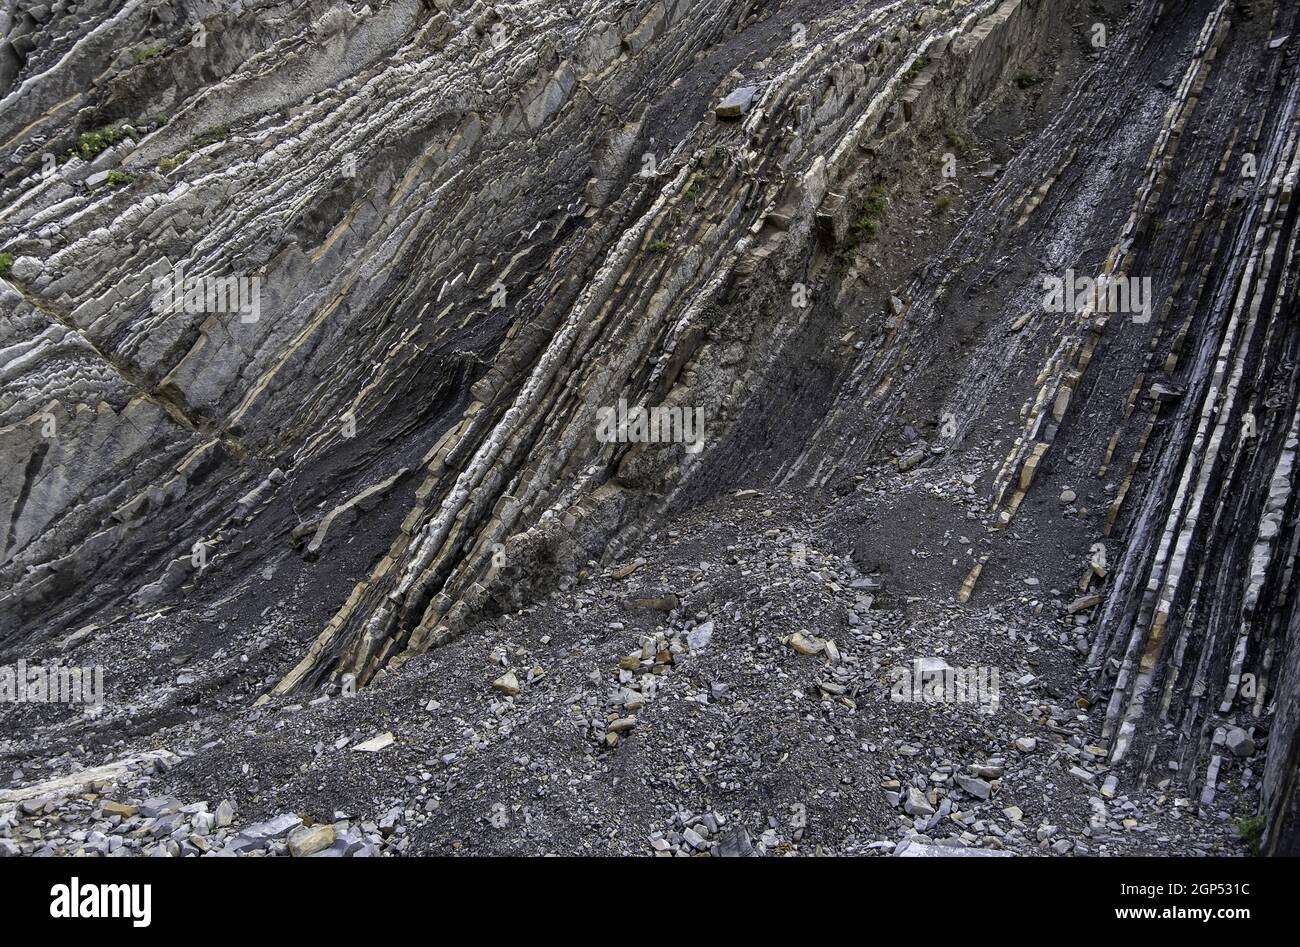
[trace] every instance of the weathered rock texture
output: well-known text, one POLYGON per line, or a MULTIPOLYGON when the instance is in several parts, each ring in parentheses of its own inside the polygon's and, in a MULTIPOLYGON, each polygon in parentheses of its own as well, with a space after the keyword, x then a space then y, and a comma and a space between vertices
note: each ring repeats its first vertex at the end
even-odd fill
POLYGON ((576 0, 567 4, 397 0, 225 4, 144 1, 38 5, 10 1, 0 15, 0 246, 14 261, 0 289, 0 643, 18 653, 78 629, 243 599, 245 622, 292 597, 306 646, 274 675, 271 697, 379 678, 471 627, 626 560, 672 511, 738 483, 836 491, 888 456, 899 423, 924 417, 933 428, 896 463, 914 481, 991 445, 999 454, 982 481, 991 527, 946 593, 975 608, 1022 520, 1056 505, 1061 472, 1106 485, 1095 533, 1069 539, 1086 602, 1061 620, 1084 633, 1111 763, 1136 781, 1178 773, 1201 789, 1231 727, 1253 729, 1263 748, 1269 850, 1300 847, 1300 611, 1297 607, 1295 457, 1300 424, 1296 304, 1297 63, 1291 5, 1260 2, 1137 3, 1111 24, 1106 47, 1088 49, 1089 19, 1059 0, 947 0, 935 3, 576 0), (961 128, 1048 76, 1061 35, 1090 58, 1045 128, 972 194, 950 242, 871 306, 872 239, 901 180, 934 176, 961 128), (1156 307, 1149 323, 1106 312, 1043 313, 1041 276, 1064 269, 1152 278, 1156 307), (596 437, 597 409, 619 403, 704 409, 704 446, 605 443, 596 437), (152 281, 179 268, 188 276, 259 278, 259 314, 157 312, 152 281), (752 88, 743 108, 714 111, 735 90, 752 88), (1091 543, 1106 543, 1108 564, 1087 565, 1091 543))

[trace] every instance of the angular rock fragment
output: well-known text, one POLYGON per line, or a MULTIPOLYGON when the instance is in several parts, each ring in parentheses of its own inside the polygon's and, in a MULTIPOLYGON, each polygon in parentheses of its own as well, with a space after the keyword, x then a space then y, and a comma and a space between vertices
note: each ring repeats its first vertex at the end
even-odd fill
POLYGON ((508 671, 493 681, 493 688, 509 696, 513 696, 518 695, 521 691, 521 686, 517 677, 513 671, 508 671))
POLYGON ((319 824, 311 827, 300 827, 292 831, 287 838, 287 843, 290 854, 295 857, 305 857, 323 851, 335 843, 335 829, 329 824, 319 824))
POLYGON ((395 738, 392 732, 388 731, 356 744, 351 747, 352 752, 361 752, 376 753, 386 748, 395 742, 395 738))
POLYGON ((758 90, 757 86, 744 86, 735 90, 725 97, 715 108, 715 112, 718 117, 724 119, 734 119, 742 116, 749 111, 753 100, 758 90))

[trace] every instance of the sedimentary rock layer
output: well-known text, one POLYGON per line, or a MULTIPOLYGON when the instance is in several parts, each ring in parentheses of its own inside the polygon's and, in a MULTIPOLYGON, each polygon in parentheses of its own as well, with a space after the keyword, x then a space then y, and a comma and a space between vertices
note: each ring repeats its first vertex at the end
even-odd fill
POLYGON ((306 602, 294 660, 272 669, 262 699, 375 682, 470 628, 629 560, 669 514, 741 482, 845 496, 866 469, 883 465, 906 484, 955 472, 964 452, 997 454, 979 483, 989 528, 955 564, 952 605, 976 609, 1066 467, 1096 480, 1105 517, 1064 551, 1081 579, 1058 623, 1081 636, 1110 766, 1137 784, 1176 773, 1211 801, 1229 730, 1251 731, 1267 751, 1262 776, 1269 851, 1296 850, 1300 685, 1295 470, 1300 418, 1296 317, 1297 11, 1271 2, 1137 3, 1095 25, 1061 0, 799 3, 702 0, 251 2, 233 10, 213 2, 11 3, 0 16, 0 251, 8 254, 0 307, 0 648, 32 648, 70 633, 248 597, 257 616, 282 598, 306 602), (960 132, 1043 82, 1063 35, 1083 64, 1040 131, 987 174, 942 175, 967 159, 960 132), (960 197, 964 216, 929 260, 888 261, 882 282, 872 241, 910 177, 934 176, 933 219, 960 197), (1137 316, 1093 301, 1065 313, 1043 311, 1042 275, 1072 271, 1146 283, 1148 307, 1137 316), (600 436, 599 411, 620 404, 700 413, 699 442, 632 443, 600 436), (224 304, 185 296, 186 280, 223 287, 224 304))

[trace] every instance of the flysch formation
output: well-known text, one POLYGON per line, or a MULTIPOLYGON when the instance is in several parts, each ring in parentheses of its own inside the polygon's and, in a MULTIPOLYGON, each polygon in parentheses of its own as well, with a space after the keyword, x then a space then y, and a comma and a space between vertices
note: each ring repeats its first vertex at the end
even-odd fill
POLYGON ((1296 469, 1300 406, 1296 183, 1300 168, 1297 8, 1280 0, 1105 0, 674 0, 268 2, 7 0, 0 26, 0 663, 103 669, 102 707, 0 702, 0 854, 329 855, 477 852, 676 854, 1279 854, 1300 852, 1300 627, 1296 469), (911 683, 960 670, 978 684, 976 699, 932 700, 911 683), (1053 308, 1044 277, 1066 283, 1053 308))

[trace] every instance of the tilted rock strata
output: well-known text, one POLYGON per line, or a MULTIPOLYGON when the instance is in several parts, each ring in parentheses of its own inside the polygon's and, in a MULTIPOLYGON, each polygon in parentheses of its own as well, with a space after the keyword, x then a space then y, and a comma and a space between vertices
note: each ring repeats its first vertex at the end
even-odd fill
MULTIPOLYGON (((0 17, 0 139, 13 157, 0 179, 0 246, 15 258, 0 294, 1 632, 9 642, 51 636, 108 614, 147 610, 236 581, 275 543, 328 563, 348 523, 366 525, 380 550, 322 605, 319 633, 274 693, 383 674, 496 610, 508 610, 632 551, 662 512, 735 473, 795 354, 821 345, 819 320, 850 301, 865 206, 897 168, 935 146, 948 123, 1002 93, 1072 14, 1053 0, 851 3, 812 14, 741 2, 391 3, 221 6, 137 1, 0 17), (704 410, 704 445, 604 443, 595 436, 597 409, 620 403, 704 410), (258 279, 258 313, 157 311, 154 281, 177 274, 258 279), (382 503, 406 512, 371 518, 382 503)), ((772 474, 787 485, 830 487, 852 461, 874 454, 914 392, 907 366, 935 354, 957 287, 980 292, 1008 269, 1009 243, 1034 248, 1046 267, 1084 266, 1099 238, 1109 249, 1095 273, 1153 276, 1159 308, 1146 329, 1104 311, 1043 317, 1036 272, 1004 292, 950 398, 948 450, 960 447, 1014 367, 1030 366, 1019 429, 988 487, 993 515, 1011 530, 1060 456, 1086 452, 1090 422, 1120 374, 1125 388, 1097 474, 1116 481, 1104 533, 1110 565, 1086 564, 1071 619, 1086 624, 1112 764, 1146 773, 1174 743, 1179 770, 1211 791, 1226 728, 1262 722, 1277 697, 1265 773, 1273 849, 1295 848, 1296 672, 1294 458, 1297 431, 1294 320, 1295 65, 1267 41, 1294 30, 1294 10, 1216 0, 1177 11, 1139 3, 1051 127, 997 181, 948 251, 902 287, 876 338, 860 338, 800 449, 772 474), (1150 82, 1150 62, 1179 67, 1164 89, 1150 82), (1245 153, 1259 164, 1253 185, 1236 174, 1245 153), (1247 412, 1258 429, 1237 437, 1247 412)), ((977 604, 987 550, 953 596, 977 604)), ((896 461, 904 475, 943 456, 919 446, 896 461)))

